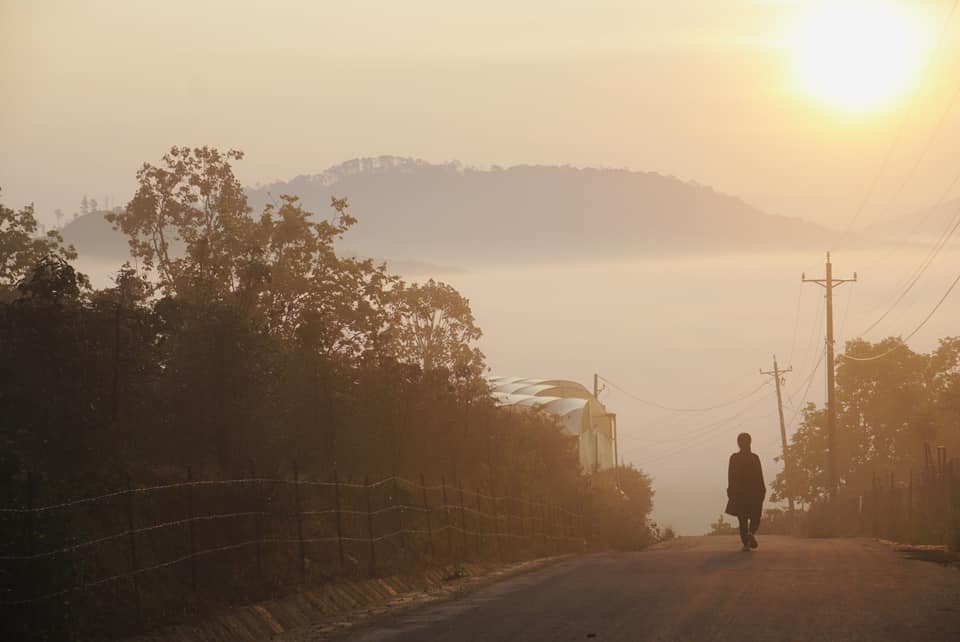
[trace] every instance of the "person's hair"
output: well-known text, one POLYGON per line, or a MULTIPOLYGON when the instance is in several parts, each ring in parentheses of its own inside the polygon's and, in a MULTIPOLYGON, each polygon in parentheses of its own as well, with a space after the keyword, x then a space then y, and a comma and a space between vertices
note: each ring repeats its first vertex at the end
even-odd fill
POLYGON ((743 432, 738 435, 737 440, 738 446, 743 449, 744 448, 749 448, 751 444, 752 439, 750 433, 743 432))

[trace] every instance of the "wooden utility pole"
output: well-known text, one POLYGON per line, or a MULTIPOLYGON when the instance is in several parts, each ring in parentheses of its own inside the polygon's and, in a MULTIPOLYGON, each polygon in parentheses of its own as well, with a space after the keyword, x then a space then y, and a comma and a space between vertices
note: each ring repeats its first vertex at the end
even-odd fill
POLYGON ((781 385, 783 381, 782 375, 792 371, 791 365, 785 370, 780 370, 775 355, 773 357, 773 371, 766 371, 760 370, 761 374, 773 376, 775 382, 777 399, 782 449, 782 455, 784 463, 784 476, 790 515, 794 513, 794 503, 791 489, 792 473, 787 451, 787 441, 783 408, 781 390, 781 385))
MULTIPOLYGON (((597 428, 593 422, 593 416, 590 410, 590 406, 588 403, 587 410, 588 408, 590 428, 593 434, 593 447, 594 453, 593 472, 596 473, 599 471, 599 440, 597 428)), ((599 404, 599 375, 595 372, 593 379, 593 397, 599 404)))
POLYGON ((831 499, 835 498, 838 483, 836 461, 836 418, 834 354, 833 311, 833 288, 848 282, 857 282, 857 275, 855 271, 852 279, 833 279, 830 253, 826 252, 825 279, 808 279, 802 273, 802 282, 813 282, 825 288, 826 295, 826 338, 827 408, 828 475, 829 491, 831 499))
POLYGON ((617 418, 616 413, 609 413, 608 415, 611 421, 611 431, 613 446, 615 477, 615 483, 617 488, 620 489, 620 464, 618 452, 617 418))

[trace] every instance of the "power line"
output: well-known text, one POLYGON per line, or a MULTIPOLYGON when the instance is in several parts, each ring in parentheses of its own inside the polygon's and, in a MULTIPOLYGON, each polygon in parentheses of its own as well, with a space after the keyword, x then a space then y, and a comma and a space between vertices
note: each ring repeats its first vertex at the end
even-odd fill
POLYGON ((749 391, 727 401, 710 406, 700 407, 674 407, 668 406, 644 399, 632 393, 606 378, 601 376, 599 378, 612 387, 633 400, 649 406, 668 411, 679 412, 704 412, 729 406, 752 396, 758 392, 770 382, 765 382, 759 386, 749 391))
POLYGON ((791 341, 790 355, 787 362, 791 362, 794 354, 798 334, 800 314, 802 305, 802 300, 804 289, 802 281, 800 284, 795 315, 795 318, 793 330, 793 335, 791 341))
MULTIPOLYGON (((960 86, 958 86, 951 98, 946 109, 941 115, 937 123, 931 132, 914 163, 909 170, 890 199, 891 203, 899 199, 906 186, 916 173, 937 137, 939 131, 945 123, 954 106, 957 99, 960 95, 960 86)), ((925 72, 931 65, 933 60, 937 58, 944 45, 952 18, 960 2, 960 0, 955 0, 946 17, 936 45, 925 67, 925 72)), ((913 105, 911 102, 911 110, 913 105)))
MULTIPOLYGON (((825 310, 825 297, 820 299, 808 339, 806 347, 805 354, 815 355, 822 354, 822 350, 815 350, 817 343, 822 344, 826 337, 821 333, 818 337, 817 329, 822 327, 821 322, 822 316, 825 310)), ((808 360, 804 361, 804 367, 808 366, 813 360, 813 356, 808 360)), ((801 281, 801 287, 804 285, 801 281)))
POLYGON ((886 357, 902 347, 906 347, 906 342, 919 332, 934 315, 939 309, 960 282, 960 275, 959 273, 933 308, 920 323, 905 337, 899 338, 899 343, 892 348, 881 354, 868 357, 859 357, 851 355, 842 354, 841 357, 848 360, 864 362, 877 360, 886 357))
MULTIPOLYGON (((691 438, 695 440, 712 431, 712 429, 721 427, 726 424, 742 416, 750 410, 756 407, 767 398, 762 397, 741 409, 733 415, 705 424, 696 427, 692 429, 679 434, 673 435, 668 438, 653 442, 646 442, 645 445, 654 446, 668 444, 673 444, 678 441, 691 438)), ((769 385, 769 380, 764 385, 769 385)))
MULTIPOLYGON (((881 176, 885 171, 894 150, 899 143, 906 124, 916 104, 917 92, 912 94, 910 102, 899 124, 895 135, 887 149, 882 161, 875 172, 864 196, 850 221, 848 222, 839 239, 841 241, 845 239, 865 209, 875 190, 881 176)), ((955 0, 944 20, 937 46, 933 51, 925 67, 925 71, 930 65, 934 57, 938 54, 944 43, 950 22, 960 0, 955 0)))
POLYGON ((924 258, 908 280, 905 287, 882 315, 863 331, 860 335, 866 335, 881 323, 900 303, 913 288, 960 227, 960 208, 950 222, 934 246, 924 258))
POLYGON ((804 381, 800 386, 807 385, 801 397, 801 404, 795 405, 792 397, 788 393, 788 398, 791 404, 794 408, 794 413, 789 422, 792 425, 804 407, 815 376, 825 356, 825 351, 820 351, 820 357, 804 381))
POLYGON ((851 306, 854 289, 849 287, 846 303, 844 306, 844 312, 840 322, 837 328, 837 335, 843 338, 843 332, 847 327, 847 320, 851 306))
MULTIPOLYGON (((735 415, 725 420, 714 428, 701 434, 696 438, 684 445, 676 449, 642 462, 641 465, 645 466, 665 460, 687 451, 724 434, 720 431, 725 428, 729 428, 729 424, 760 403, 766 401, 766 398, 761 398, 754 404, 735 415)), ((772 410, 756 418, 757 421, 764 419, 775 414, 776 410, 772 410)))
MULTIPOLYGON (((933 206, 928 209, 925 214, 903 238, 907 239, 911 238, 943 205, 947 200, 954 188, 960 181, 960 170, 955 175, 950 183, 933 206)), ((907 286, 916 273, 916 268, 913 272, 899 282, 895 289, 898 291, 907 286)), ((881 258, 875 263, 883 263, 896 253, 896 248, 891 248, 881 256, 881 258)), ((872 311, 880 310, 882 306, 874 306, 872 311)), ((921 261, 921 265, 925 262, 929 253, 921 261)), ((868 332, 874 326, 872 326, 861 334, 868 332)), ((951 224, 948 220, 947 227, 951 224)))

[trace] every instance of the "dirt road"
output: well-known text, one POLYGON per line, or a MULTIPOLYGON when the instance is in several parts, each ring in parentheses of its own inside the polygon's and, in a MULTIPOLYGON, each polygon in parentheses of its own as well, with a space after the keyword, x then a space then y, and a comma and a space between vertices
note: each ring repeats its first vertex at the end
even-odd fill
POLYGON ((368 622, 342 638, 354 642, 470 641, 551 642, 560 640, 655 641, 869 641, 960 641, 960 568, 910 558, 884 544, 862 539, 798 539, 771 536, 762 538, 758 552, 742 553, 734 537, 687 537, 658 549, 632 554, 607 554, 584 556, 484 587, 457 599, 431 604, 368 622))

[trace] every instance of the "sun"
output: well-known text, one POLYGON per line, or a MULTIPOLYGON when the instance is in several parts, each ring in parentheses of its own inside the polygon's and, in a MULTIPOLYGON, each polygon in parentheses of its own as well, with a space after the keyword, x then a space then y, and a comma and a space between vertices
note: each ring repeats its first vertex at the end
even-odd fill
POLYGON ((908 6, 882 0, 848 0, 818 3, 800 16, 788 31, 787 41, 795 79, 803 91, 816 100, 838 110, 850 112, 865 112, 886 109, 916 85, 930 51, 931 37, 929 25, 918 11, 908 6))

